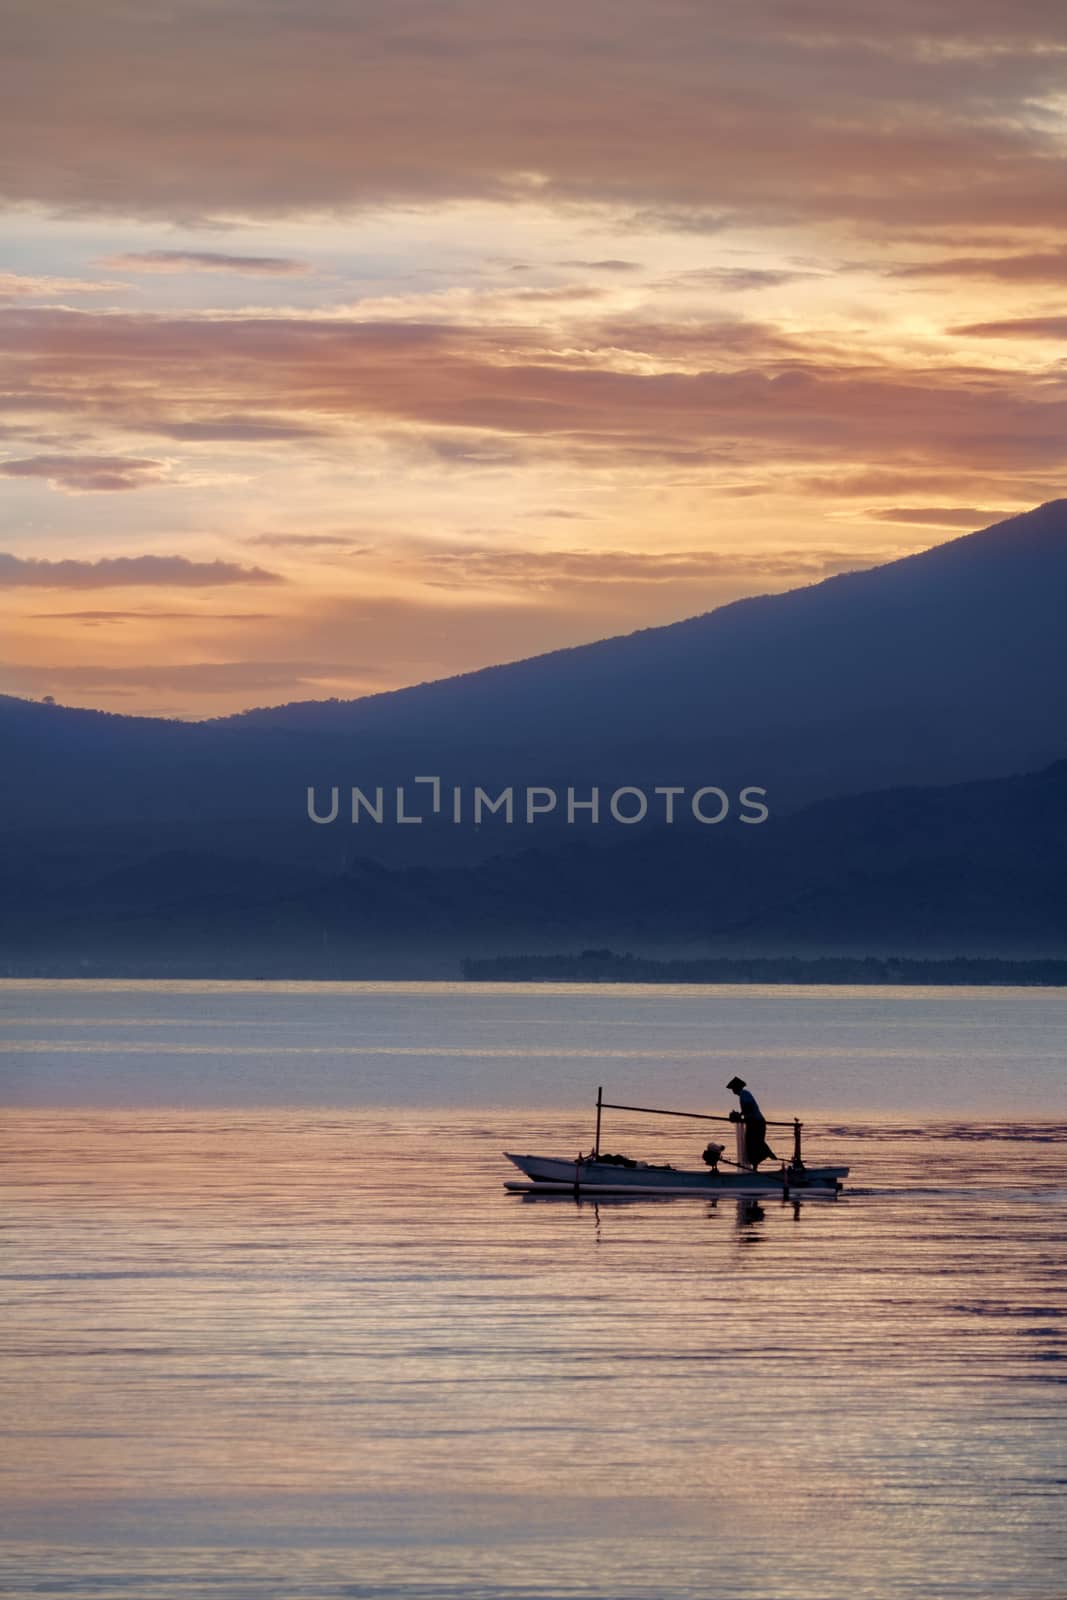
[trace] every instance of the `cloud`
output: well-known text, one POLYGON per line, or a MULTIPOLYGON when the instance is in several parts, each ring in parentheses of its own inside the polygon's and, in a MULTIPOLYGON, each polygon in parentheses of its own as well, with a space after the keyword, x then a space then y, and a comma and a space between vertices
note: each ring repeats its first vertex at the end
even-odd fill
POLYGON ((253 545, 274 548, 297 548, 342 547, 352 550, 352 536, 328 534, 264 534, 245 537, 243 542, 253 545))
MULTIPOLYGON (((1002 473, 989 474, 973 467, 944 469, 917 464, 906 468, 873 468, 838 472, 804 474, 788 480, 783 486, 787 492, 836 499, 867 499, 871 497, 960 496, 968 491, 1005 492, 1005 479, 1002 473)), ((1057 478, 1022 477, 1007 480, 1020 510, 1038 501, 1057 497, 1060 491, 1057 478)))
POLYGON ((272 691, 290 692, 301 688, 321 692, 323 685, 372 683, 379 677, 376 667, 314 660, 248 661, 220 661, 181 663, 133 663, 125 666, 89 665, 42 666, 6 663, 0 670, 9 681, 46 690, 53 687, 67 687, 87 691, 114 692, 130 688, 161 688, 214 693, 272 691))
POLYGON ((270 442, 327 437, 330 429, 294 421, 277 421, 261 417, 223 416, 210 419, 180 422, 156 421, 145 430, 181 442, 270 442))
POLYGON ((690 368, 706 365, 720 366, 727 360, 745 356, 762 363, 788 356, 801 358, 815 354, 814 350, 794 335, 786 334, 767 322, 737 317, 699 317, 680 315, 671 320, 657 321, 647 316, 631 315, 607 318, 586 325, 582 332, 582 345, 594 349, 629 351, 668 362, 682 362, 690 368))
POLYGON ((1056 340, 1067 339, 1067 316, 1054 315, 980 322, 949 328, 950 333, 966 336, 1052 339, 1056 340))
MULTIPOLYGON (((683 206, 652 205, 625 212, 618 217, 615 225, 621 233, 674 233, 709 236, 724 232, 742 220, 742 214, 708 209, 699 205, 683 206)), ((771 220, 765 216, 761 220, 771 220)))
POLYGON ((99 264, 110 270, 133 272, 170 274, 189 272, 227 272, 241 275, 281 277, 305 276, 314 271, 310 264, 294 258, 244 255, 205 251, 156 250, 113 255, 102 259, 99 264))
POLYGON ((493 588, 566 588, 578 585, 630 584, 643 585, 678 584, 742 576, 760 579, 809 581, 859 565, 870 565, 877 557, 842 548, 800 548, 789 550, 684 550, 648 552, 605 549, 519 549, 496 546, 457 545, 449 547, 422 545, 417 547, 417 567, 426 582, 465 588, 472 584, 493 588))
POLYGON ((0 551, 0 588, 29 587, 84 589, 157 586, 170 587, 206 587, 250 583, 258 584, 283 582, 280 576, 258 567, 247 567, 226 561, 198 562, 181 556, 143 555, 128 557, 106 557, 95 560, 26 558, 0 551))
POLYGON ((122 292, 127 290, 127 285, 100 281, 91 281, 43 275, 28 275, 0 272, 0 301, 8 301, 23 298, 40 298, 67 295, 77 295, 122 292))
MULTIPOLYGON (((465 470, 510 470, 533 459, 621 465, 637 470, 665 464, 687 469, 790 464, 798 477, 831 466, 926 473, 1058 472, 1067 460, 1067 381, 1048 373, 920 360, 891 362, 747 320, 657 322, 615 317, 573 326, 563 347, 551 327, 361 320, 339 316, 185 316, 0 309, 0 339, 12 390, 27 408, 81 414, 88 422, 137 429, 223 415, 261 418, 275 408, 285 422, 321 418, 340 435, 364 438, 369 428, 394 444, 465 470)), ((18 472, 83 474, 76 458, 42 457, 18 472)), ((140 470, 101 459, 97 471, 142 482, 140 470)))
POLYGON ((174 0, 163 8, 83 0, 61 29, 37 0, 8 0, 1 98, 4 146, 21 152, 5 169, 4 190, 12 201, 176 219, 259 216, 476 199, 605 205, 694 227, 723 214, 751 219, 845 219, 913 226, 1063 224, 1066 162, 1057 126, 1064 37, 1062 9, 1046 0, 953 4, 914 0, 888 8, 857 0, 756 0, 743 7, 631 0, 544 0, 535 16, 516 0, 461 0, 446 6, 397 6, 393 0, 317 0, 271 7, 265 19, 245 0, 174 0), (57 83, 63 86, 62 115, 55 115, 57 83))
POLYGON ((517 465, 523 458, 523 451, 516 443, 503 443, 500 439, 480 437, 471 433, 450 435, 435 433, 421 441, 424 451, 446 466, 473 467, 492 469, 517 465))
POLYGON ((142 621, 193 621, 262 622, 271 620, 274 614, 259 612, 231 612, 197 609, 175 610, 88 610, 33 612, 26 614, 36 620, 69 620, 91 624, 111 622, 142 621))
POLYGON ((922 508, 897 507, 872 510, 867 514, 876 520, 894 523, 963 528, 970 530, 984 529, 1014 514, 1007 511, 963 507, 957 508, 942 508, 938 507, 922 508))
POLYGON ((523 513, 524 516, 533 519, 576 520, 588 520, 590 513, 569 509, 552 507, 537 510, 533 510, 523 513))
POLYGON ((0 476, 11 478, 45 478, 52 487, 72 492, 123 491, 139 489, 163 481, 168 470, 165 464, 151 459, 98 456, 39 455, 33 457, 0 461, 0 476))
POLYGON ((792 282, 817 276, 812 271, 788 268, 778 269, 747 267, 713 267, 690 270, 676 275, 670 282, 679 285, 709 286, 727 292, 738 292, 779 287, 792 282))
POLYGON ((560 265, 571 268, 619 273, 627 273, 641 270, 641 263, 628 259, 608 258, 597 260, 590 260, 570 259, 561 261, 560 265))
POLYGON ((995 256, 950 257, 893 268, 891 275, 900 278, 973 278, 1010 284, 1046 283, 1061 287, 1067 284, 1067 247, 1056 251, 1024 252, 995 256))

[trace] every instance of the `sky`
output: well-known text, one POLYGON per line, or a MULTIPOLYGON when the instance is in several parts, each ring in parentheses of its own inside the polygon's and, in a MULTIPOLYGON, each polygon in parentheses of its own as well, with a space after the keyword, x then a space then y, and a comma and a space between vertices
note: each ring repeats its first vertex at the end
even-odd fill
POLYGON ((180 0, 3 0, 0 4, 0 627, 0 692, 130 713, 196 718, 293 700, 364 695, 685 617, 744 595, 790 588, 922 549, 1067 493, 1067 11, 1053 0, 748 0, 543 0, 180 0))

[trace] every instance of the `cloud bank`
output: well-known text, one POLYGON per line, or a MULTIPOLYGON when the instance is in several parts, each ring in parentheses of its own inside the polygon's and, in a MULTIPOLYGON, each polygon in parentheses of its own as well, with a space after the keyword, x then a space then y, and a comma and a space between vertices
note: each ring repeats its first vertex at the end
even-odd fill
MULTIPOLYGON (((0 311, 0 345, 24 405, 42 411, 191 438, 272 436, 298 440, 321 425, 410 429, 441 459, 499 467, 534 449, 577 461, 610 460, 636 468, 656 462, 685 467, 724 461, 742 445, 748 463, 798 460, 965 469, 1058 470, 1067 464, 1067 375, 919 361, 864 361, 822 340, 808 343, 756 322, 667 326, 636 321, 584 325, 578 349, 563 353, 534 329, 339 318, 103 315, 66 310, 0 311), (284 419, 276 430, 267 419, 273 406, 284 419), (503 455, 491 439, 510 441, 503 455)), ((7 476, 42 476, 69 488, 134 488, 152 480, 161 465, 151 460, 39 456, 0 465, 7 476)), ((983 324, 966 331, 985 334, 1016 329, 983 324)), ((1065 319, 1042 319, 1042 327, 1067 329, 1065 319)))
POLYGON ((130 5, 88 0, 64 13, 63 26, 36 0, 9 0, 0 94, 3 146, 21 154, 4 168, 3 191, 8 199, 180 220, 230 214, 265 215, 534 195, 547 202, 759 217, 821 217, 890 225, 1063 226, 1067 220, 1067 162, 1058 125, 1067 15, 1053 0, 1021 0, 1007 9, 997 0, 906 0, 890 8, 870 0, 826 0, 800 9, 789 0, 753 0, 743 6, 694 5, 685 0, 546 0, 535 12, 517 0, 458 0, 446 6, 397 6, 394 0, 283 0, 265 13, 247 0, 130 5))
POLYGON ((248 567, 224 561, 199 562, 180 556, 142 555, 126 557, 106 557, 95 560, 31 558, 0 552, 0 588, 57 588, 77 590, 126 587, 198 588, 237 584, 268 584, 282 581, 278 575, 258 567, 248 567))

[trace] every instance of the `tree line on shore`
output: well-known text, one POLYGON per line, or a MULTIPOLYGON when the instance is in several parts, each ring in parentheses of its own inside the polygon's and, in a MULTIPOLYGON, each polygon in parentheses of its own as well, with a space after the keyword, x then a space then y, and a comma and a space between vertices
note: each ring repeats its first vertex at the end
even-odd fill
POLYGON ((836 956, 656 958, 589 948, 578 954, 518 955, 463 959, 463 976, 467 981, 604 982, 840 984, 1067 986, 1067 960, 1049 959, 1015 960, 971 957, 925 958, 836 956))

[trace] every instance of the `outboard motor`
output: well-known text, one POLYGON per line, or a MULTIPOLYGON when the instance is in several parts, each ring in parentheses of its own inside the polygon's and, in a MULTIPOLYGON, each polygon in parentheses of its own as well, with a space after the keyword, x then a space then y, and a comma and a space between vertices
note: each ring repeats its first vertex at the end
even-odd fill
POLYGON ((718 1162, 724 1150, 724 1146, 714 1142, 709 1142, 702 1153, 702 1158, 706 1165, 717 1171, 718 1162))

